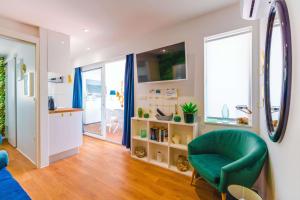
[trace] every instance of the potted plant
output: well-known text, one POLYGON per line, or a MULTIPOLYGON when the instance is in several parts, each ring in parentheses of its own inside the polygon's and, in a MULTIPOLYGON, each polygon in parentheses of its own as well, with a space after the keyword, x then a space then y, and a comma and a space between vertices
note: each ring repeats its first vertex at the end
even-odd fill
POLYGON ((140 106, 138 109, 138 117, 141 118, 143 117, 143 110, 140 106))
POLYGON ((180 122, 181 121, 181 117, 179 115, 175 115, 173 119, 175 122, 180 122))
POLYGON ((184 114, 184 119, 185 123, 194 123, 195 117, 196 112, 198 111, 197 106, 197 105, 191 102, 190 103, 186 103, 182 105, 181 106, 182 110, 184 114))
POLYGON ((144 113, 144 118, 146 118, 146 119, 150 117, 150 114, 148 113, 144 113))

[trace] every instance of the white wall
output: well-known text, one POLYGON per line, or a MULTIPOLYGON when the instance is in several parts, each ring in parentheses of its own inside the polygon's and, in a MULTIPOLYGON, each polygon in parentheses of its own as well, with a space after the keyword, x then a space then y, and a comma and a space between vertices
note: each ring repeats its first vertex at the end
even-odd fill
MULTIPOLYGON (((82 66, 93 63, 113 59, 131 53, 138 53, 149 50, 184 41, 186 42, 187 63, 188 71, 188 80, 184 81, 164 83, 162 84, 155 83, 149 84, 136 84, 136 94, 141 95, 153 88, 179 88, 179 95, 185 97, 194 97, 196 102, 200 105, 199 114, 203 117, 204 109, 204 63, 203 59, 204 51, 204 37, 248 26, 253 26, 253 74, 254 80, 258 80, 258 51, 257 51, 259 43, 258 36, 258 22, 248 21, 242 20, 240 16, 239 4, 234 5, 207 15, 202 16, 196 19, 141 37, 134 40, 121 43, 106 49, 100 49, 89 53, 80 57, 73 59, 73 66, 82 66)), ((253 80, 253 105, 254 109, 253 126, 252 130, 257 131, 259 126, 258 113, 259 112, 257 107, 259 98, 258 83, 253 80)), ((202 123, 201 126, 203 132, 217 128, 223 128, 222 126, 206 125, 202 123)), ((136 107, 139 103, 136 96, 136 105, 136 107)), ((135 82, 137 82, 137 77, 135 77, 135 82)), ((135 68, 135 75, 137 74, 135 68)))
POLYGON ((48 72, 47 68, 48 64, 47 62, 48 46, 47 48, 48 43, 47 36, 48 32, 45 28, 40 28, 39 32, 40 42, 40 66, 39 70, 40 78, 39 88, 40 102, 40 125, 40 153, 39 151, 40 159, 40 166, 38 167, 45 167, 49 165, 49 137, 48 116, 48 81, 44 81, 49 79, 48 78, 48 72))
POLYGON ((74 69, 70 67, 67 68, 69 72, 63 73, 56 73, 48 72, 48 78, 64 76, 64 82, 62 83, 54 83, 48 82, 48 96, 52 96, 54 98, 56 107, 61 107, 70 108, 72 107, 73 89, 73 82, 69 83, 68 83, 67 79, 68 75, 71 75, 73 81, 73 71, 74 69))
MULTIPOLYGON (((300 67, 299 69, 300 61, 300 11, 300 1, 296 0, 286 0, 289 11, 292 35, 293 60, 292 85, 292 91, 290 113, 286 133, 281 143, 274 143, 269 140, 266 127, 264 107, 261 107, 260 112, 261 124, 260 129, 261 135, 267 143, 269 152, 269 159, 266 168, 266 172, 265 176, 266 180, 266 195, 268 200, 279 200, 300 199, 299 185, 300 173, 299 169, 300 163, 300 157, 299 155, 300 147, 299 143, 300 139, 299 129, 300 107, 300 67)), ((261 51, 264 52, 264 45, 266 30, 266 19, 261 21, 261 51)), ((261 84, 263 86, 263 78, 261 75, 261 84)), ((263 88, 261 85, 261 91, 263 88)))
POLYGON ((71 65, 70 56, 70 36, 60 33, 49 30, 47 30, 47 45, 48 43, 47 52, 48 60, 47 58, 48 67, 47 65, 48 73, 48 78, 63 76, 64 78, 64 83, 48 83, 48 95, 54 97, 56 107, 72 107, 73 87, 73 82, 68 82, 67 78, 69 74, 73 79, 74 69, 71 65))
POLYGON ((48 104, 48 96, 51 95, 59 101, 56 102, 58 107, 71 107, 72 103, 72 95, 73 83, 67 83, 67 81, 65 78, 65 83, 61 84, 48 84, 48 77, 54 74, 58 75, 62 75, 66 78, 68 74, 73 75, 73 67, 71 67, 69 57, 65 56, 69 53, 69 36, 51 31, 44 28, 39 28, 40 48, 40 72, 39 70, 40 78, 40 130, 42 131, 40 137, 40 156, 41 160, 40 163, 40 167, 45 167, 49 165, 49 145, 50 137, 49 133, 48 104), (53 44, 49 46, 49 43, 55 43, 54 47, 53 44), (55 54, 60 51, 62 53, 55 54), (50 36, 55 36, 54 39, 50 36), (51 59, 51 62, 48 60, 51 59))

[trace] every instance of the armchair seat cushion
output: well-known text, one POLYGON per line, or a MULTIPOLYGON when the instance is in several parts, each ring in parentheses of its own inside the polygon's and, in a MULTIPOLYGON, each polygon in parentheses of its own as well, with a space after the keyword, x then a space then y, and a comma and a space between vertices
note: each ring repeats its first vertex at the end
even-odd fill
POLYGON ((193 166, 199 174, 202 177, 208 181, 212 183, 218 184, 220 182, 220 178, 221 168, 233 162, 233 160, 224 156, 217 154, 200 154, 198 155, 191 155, 189 156, 189 160, 193 166))

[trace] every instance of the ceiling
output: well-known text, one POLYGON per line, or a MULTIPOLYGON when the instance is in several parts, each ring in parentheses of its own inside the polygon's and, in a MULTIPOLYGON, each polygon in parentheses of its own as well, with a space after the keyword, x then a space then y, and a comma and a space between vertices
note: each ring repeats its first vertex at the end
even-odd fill
POLYGON ((131 38, 157 30, 164 27, 173 25, 184 21, 221 8, 237 2, 239 0, 2 0, 0 8, 0 15, 29 24, 38 26, 71 35, 71 52, 73 57, 90 50, 101 47, 104 48, 114 44, 117 42, 131 38), (86 33, 84 29, 88 30, 86 33))

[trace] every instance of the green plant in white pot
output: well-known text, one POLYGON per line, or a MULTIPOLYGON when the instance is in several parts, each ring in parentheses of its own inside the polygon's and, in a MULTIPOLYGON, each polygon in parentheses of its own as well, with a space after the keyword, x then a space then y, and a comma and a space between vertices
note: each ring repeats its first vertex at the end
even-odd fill
POLYGON ((197 107, 197 105, 191 102, 190 103, 186 103, 182 105, 181 106, 182 110, 184 114, 184 119, 185 123, 194 123, 195 119, 195 116, 198 110, 197 107))

